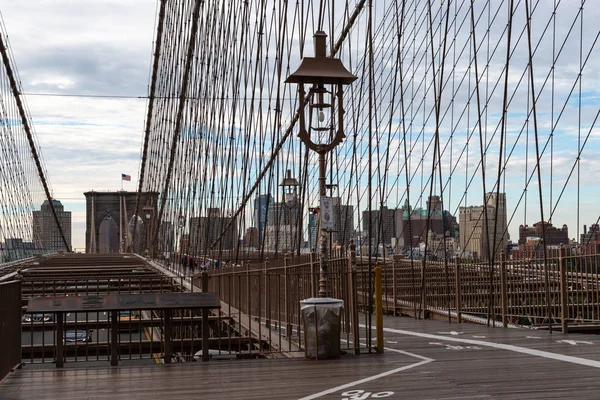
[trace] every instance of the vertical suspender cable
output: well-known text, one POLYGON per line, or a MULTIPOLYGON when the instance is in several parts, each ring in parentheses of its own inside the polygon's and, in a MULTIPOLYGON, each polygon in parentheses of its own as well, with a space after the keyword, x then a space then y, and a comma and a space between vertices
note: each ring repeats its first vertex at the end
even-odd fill
POLYGON ((527 32, 528 46, 529 68, 531 91, 534 129, 536 156, 536 163, 538 182, 539 206, 540 206, 541 220, 543 225, 542 236, 543 253, 545 277, 545 290, 548 325, 550 333, 552 333, 552 316, 550 304, 549 275, 549 269, 547 257, 547 253, 546 230, 549 224, 544 221, 544 212, 541 173, 541 167, 540 163, 541 159, 539 148, 537 118, 537 114, 533 67, 533 62, 531 38, 531 25, 528 1, 525 1, 527 32))

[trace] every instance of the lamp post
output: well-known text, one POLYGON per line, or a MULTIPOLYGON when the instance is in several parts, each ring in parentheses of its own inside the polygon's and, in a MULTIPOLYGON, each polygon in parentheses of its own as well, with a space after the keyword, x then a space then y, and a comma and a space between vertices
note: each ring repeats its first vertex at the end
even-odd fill
POLYGON ((145 218, 146 216, 146 255, 149 256, 151 248, 150 247, 151 229, 150 224, 151 226, 151 219, 152 215, 153 207, 149 205, 147 205, 142 208, 145 218))
POLYGON ((177 253, 178 257, 178 261, 174 262, 181 264, 182 257, 183 253, 183 241, 184 231, 186 219, 180 210, 180 212, 178 218, 178 229, 179 235, 178 251, 177 253))
POLYGON ((289 252, 293 255, 294 251, 293 246, 293 240, 292 217, 292 210, 297 207, 297 189, 296 189, 299 185, 297 179, 293 178, 291 174, 291 170, 288 169, 285 177, 280 185, 283 189, 284 194, 283 197, 283 203, 286 207, 288 211, 288 220, 290 232, 289 252))
POLYGON ((327 34, 322 31, 316 31, 314 37, 315 57, 304 57, 298 69, 286 79, 286 83, 294 83, 298 85, 299 107, 299 131, 298 136, 307 147, 319 154, 319 191, 321 199, 320 215, 321 227, 319 297, 327 297, 327 232, 326 217, 332 217, 326 212, 325 203, 332 204, 326 197, 326 154, 334 149, 345 138, 343 119, 344 112, 343 105, 343 87, 352 83, 357 77, 349 72, 339 59, 328 57, 326 48, 327 34), (307 99, 304 84, 311 85, 307 99), (308 100, 308 125, 305 108, 306 100, 308 100), (337 106, 337 118, 334 116, 337 106))

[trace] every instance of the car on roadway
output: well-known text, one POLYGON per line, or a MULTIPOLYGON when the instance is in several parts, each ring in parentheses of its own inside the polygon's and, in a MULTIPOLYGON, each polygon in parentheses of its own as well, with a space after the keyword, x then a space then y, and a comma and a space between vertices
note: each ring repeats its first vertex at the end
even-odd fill
POLYGON ((120 324, 119 330, 132 330, 132 331, 137 329, 137 321, 139 321, 139 311, 128 310, 126 311, 118 311, 118 316, 120 324))
POLYGON ((52 321, 52 314, 50 313, 28 313, 23 316, 23 321, 27 323, 34 322, 48 322, 52 321))
POLYGON ((75 330, 68 330, 63 333, 63 343, 68 344, 66 343, 80 344, 86 344, 92 341, 92 330, 79 329, 75 330))
POLYGON ((137 311, 118 311, 119 321, 124 322, 135 321, 139 320, 139 315, 137 311))

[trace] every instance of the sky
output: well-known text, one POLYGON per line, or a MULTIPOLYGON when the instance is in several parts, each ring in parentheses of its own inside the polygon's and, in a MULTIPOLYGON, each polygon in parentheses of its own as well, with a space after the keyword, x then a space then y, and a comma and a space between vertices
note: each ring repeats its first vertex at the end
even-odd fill
MULTIPOLYGON (((80 251, 85 249, 85 192, 91 190, 101 191, 136 190, 147 104, 145 97, 148 91, 152 50, 154 37, 157 0, 0 0, 0 8, 10 47, 36 132, 54 196, 72 213, 72 247, 80 251), (121 181, 121 173, 131 175, 131 182, 121 181), (43 94, 62 94, 68 96, 49 96, 43 94)), ((578 106, 572 96, 556 136, 555 176, 552 183, 555 199, 577 155, 577 113, 571 111, 578 106)), ((597 178, 600 168, 596 155, 600 149, 599 132, 595 130, 583 155, 582 187, 585 197, 581 204, 584 211, 580 225, 594 223, 598 217, 598 209, 594 201, 598 193, 597 178)), ((596 46, 584 73, 583 106, 584 128, 589 125, 598 108, 600 73, 600 46, 596 46)), ((567 42, 556 69, 558 78, 564 73, 566 80, 557 79, 557 98, 566 98, 576 75, 579 56, 578 35, 575 29, 571 40, 567 42)), ((523 190, 525 164, 534 157, 533 146, 526 157, 522 139, 508 167, 508 187, 514 185, 509 194, 508 209, 524 210, 517 202, 523 190)), ((516 95, 510 111, 515 124, 508 127, 509 140, 513 140, 520 132, 528 96, 526 80, 516 95)), ((555 220, 555 225, 569 224, 571 238, 576 236, 573 208, 575 191, 571 183, 561 202, 555 220)), ((550 69, 548 61, 551 36, 547 36, 536 57, 537 88, 542 86, 543 78, 550 69)), ((586 6, 584 51, 591 46, 598 31, 592 22, 600 13, 592 6, 586 6)), ((526 42, 523 38, 515 55, 517 65, 510 77, 512 86, 516 84, 526 64, 526 42)), ((536 23, 543 25, 551 14, 551 0, 540 1, 536 23)), ((357 52, 354 62, 362 57, 363 26, 355 28, 353 51, 357 52)), ((535 179, 529 188, 529 211, 535 208, 537 186, 535 179)), ((574 17, 567 15, 557 28, 560 37, 567 29, 574 17)), ((511 227, 511 238, 516 239, 518 226, 522 218, 518 213, 511 227)), ((474 144, 469 162, 473 173, 478 149, 474 144)), ((541 115, 542 138, 547 137, 547 116, 541 115)), ((458 62, 457 72, 465 69, 466 50, 458 62)), ((465 89, 468 85, 464 84, 456 104, 466 102, 465 89)), ((404 202, 399 197, 388 200, 389 207, 398 206, 404 202)), ((390 183, 394 182, 398 167, 393 164, 390 170, 390 183)), ((501 75, 501 68, 492 63, 491 76, 501 75)), ((544 189, 546 198, 550 186, 546 168, 544 189)), ((473 195, 467 203, 477 205, 482 202, 473 195)), ((366 171, 367 157, 362 157, 360 170, 366 171)), ((540 35, 544 27, 534 25, 534 35, 540 35)), ((563 3, 560 15, 568 14, 569 7, 563 3)), ((496 58, 502 61, 504 56, 500 45, 496 58)), ((455 158, 459 156, 460 147, 452 149, 455 158)), ((456 82, 462 81, 462 73, 456 72, 456 82)), ((451 206, 453 213, 459 204, 455 200, 451 206)), ((504 25, 501 20, 494 26, 503 29, 504 25)), ((455 176, 465 176, 459 167, 455 176)), ((364 175, 359 184, 364 193, 364 175)), ((534 214, 527 222, 538 222, 534 214)), ((501 98, 499 88, 493 101, 501 98)), ((460 51, 463 42, 459 40, 457 46, 460 51)), ((461 191, 458 186, 454 191, 457 196, 461 191)), ((399 141, 391 144, 399 149, 399 141)), ((490 132, 497 128, 490 123, 490 132)), ((555 110, 563 105, 557 102, 555 110)), ((490 160, 497 155, 491 152, 490 160)), ((364 24, 364 15, 359 24, 364 24)))
POLYGON ((136 191, 146 108, 146 104, 156 11, 156 0, 87 0, 83 1, 51 0, 0 0, 0 8, 9 42, 44 160, 54 197, 62 202, 66 210, 72 212, 72 247, 78 251, 85 251, 85 198, 83 193, 90 190, 105 191, 125 190, 136 191), (131 182, 121 182, 121 173, 131 175, 131 182), (49 93, 75 95, 71 97, 42 96, 49 93), (121 98, 92 96, 126 96, 121 98))

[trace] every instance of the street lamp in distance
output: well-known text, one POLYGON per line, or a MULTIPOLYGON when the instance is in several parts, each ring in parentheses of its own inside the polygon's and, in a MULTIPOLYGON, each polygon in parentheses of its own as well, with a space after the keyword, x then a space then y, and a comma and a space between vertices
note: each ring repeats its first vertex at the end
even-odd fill
POLYGON ((298 181, 291 174, 291 170, 288 169, 285 177, 280 185, 283 189, 283 203, 288 211, 288 223, 290 231, 289 252, 293 257, 294 251, 294 247, 292 217, 292 210, 298 206, 297 189, 299 185, 298 181))
POLYGON ((147 205, 142 208, 143 213, 146 218, 146 256, 150 256, 150 252, 151 248, 150 244, 151 236, 151 221, 153 209, 153 207, 149 205, 147 205))

